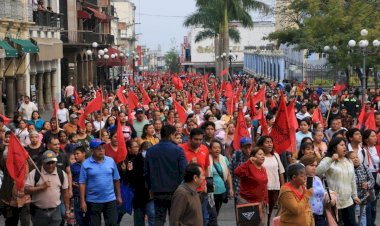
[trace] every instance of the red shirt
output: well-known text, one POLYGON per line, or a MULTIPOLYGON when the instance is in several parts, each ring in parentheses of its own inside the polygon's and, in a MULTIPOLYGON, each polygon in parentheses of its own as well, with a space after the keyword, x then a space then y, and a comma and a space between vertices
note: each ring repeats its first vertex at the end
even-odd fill
MULTIPOLYGON (((210 164, 209 156, 209 152, 207 147, 205 145, 201 144, 196 153, 195 151, 194 151, 189 144, 190 143, 185 143, 179 145, 184 151, 187 162, 190 163, 193 158, 196 158, 197 162, 201 167, 204 173, 206 172, 210 164)), ((205 180, 201 187, 197 190, 199 192, 204 190, 204 187, 206 183, 206 181, 205 180)), ((209 175, 205 175, 206 178, 209 175)))
POLYGON ((115 160, 117 156, 117 151, 114 151, 114 150, 111 145, 111 143, 106 144, 104 145, 105 151, 105 155, 112 158, 115 162, 115 160))
POLYGON ((268 203, 268 188, 267 190, 268 179, 266 171, 264 167, 258 168, 249 160, 237 167, 234 172, 236 176, 240 177, 240 190, 239 195, 244 199, 251 203, 262 202, 268 203))

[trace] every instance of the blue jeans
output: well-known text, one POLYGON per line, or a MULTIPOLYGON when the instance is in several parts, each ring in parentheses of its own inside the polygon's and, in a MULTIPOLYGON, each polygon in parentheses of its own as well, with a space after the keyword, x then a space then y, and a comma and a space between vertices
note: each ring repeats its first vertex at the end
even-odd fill
POLYGON ((134 208, 134 226, 145 226, 145 215, 147 215, 148 219, 148 225, 150 226, 154 226, 154 219, 155 215, 154 202, 155 201, 151 200, 143 207, 134 208))
POLYGON ((208 224, 209 219, 208 208, 208 198, 207 194, 202 193, 200 194, 202 198, 201 200, 202 202, 202 208, 203 222, 203 226, 207 226, 208 224))
POLYGON ((356 225, 361 226, 367 226, 366 213, 366 206, 358 205, 356 205, 355 208, 355 217, 357 218, 357 222, 358 222, 360 215, 360 207, 362 210, 360 223, 356 225))
POLYGON ((165 225, 166 217, 167 212, 170 216, 171 199, 172 200, 173 193, 169 193, 164 192, 166 193, 154 193, 154 202, 155 216, 154 225, 157 226, 163 226, 165 225))
POLYGON ((83 213, 80 209, 80 198, 78 197, 74 197, 74 211, 76 222, 76 224, 80 226, 84 226, 86 225, 85 222, 85 213, 83 213))

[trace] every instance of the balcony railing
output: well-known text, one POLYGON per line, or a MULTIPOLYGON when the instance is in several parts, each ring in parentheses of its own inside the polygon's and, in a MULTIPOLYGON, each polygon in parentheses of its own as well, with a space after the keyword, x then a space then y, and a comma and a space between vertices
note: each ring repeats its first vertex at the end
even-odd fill
POLYGON ((54 12, 44 11, 39 10, 37 11, 33 11, 33 20, 36 24, 38 26, 43 26, 59 28, 61 27, 62 15, 54 12))
POLYGON ((90 44, 94 42, 96 42, 99 44, 107 44, 111 45, 114 44, 114 37, 113 35, 97 33, 90 31, 62 31, 61 34, 61 39, 64 43, 73 44, 90 44))

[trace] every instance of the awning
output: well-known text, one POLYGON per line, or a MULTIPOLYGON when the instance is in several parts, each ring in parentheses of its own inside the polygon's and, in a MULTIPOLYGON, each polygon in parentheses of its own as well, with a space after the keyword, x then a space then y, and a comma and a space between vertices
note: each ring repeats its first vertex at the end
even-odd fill
POLYGON ((15 39, 11 38, 10 40, 17 45, 20 46, 23 53, 37 53, 39 52, 39 48, 35 45, 29 40, 19 39, 15 39))
POLYGON ((5 51, 5 56, 8 57, 17 57, 18 55, 18 53, 16 49, 15 49, 11 46, 5 41, 0 41, 0 48, 4 49, 5 51))
POLYGON ((83 10, 78 10, 77 13, 77 17, 80 19, 90 19, 91 17, 91 15, 87 12, 83 10))
POLYGON ((32 39, 37 45, 39 49, 38 57, 38 61, 49 61, 51 60, 63 58, 63 45, 62 41, 56 38, 32 38, 32 39))
POLYGON ((106 21, 108 17, 107 16, 107 15, 103 13, 98 11, 98 10, 95 9, 90 7, 85 7, 92 12, 96 18, 102 21, 106 21))
POLYGON ((109 55, 109 59, 107 60, 103 59, 98 59, 97 64, 99 66, 107 66, 111 67, 116 66, 126 66, 126 58, 125 56, 121 58, 120 55, 121 52, 115 48, 109 47, 108 50, 107 55, 109 55), (116 53, 117 55, 118 56, 112 59, 111 56, 113 54, 115 54, 116 53))

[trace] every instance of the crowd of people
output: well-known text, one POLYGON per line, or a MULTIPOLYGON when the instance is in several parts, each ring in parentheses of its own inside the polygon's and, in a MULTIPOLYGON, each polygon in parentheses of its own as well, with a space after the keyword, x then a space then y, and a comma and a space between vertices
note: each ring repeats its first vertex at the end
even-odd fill
MULTIPOLYGON (((379 157, 380 101, 379 90, 369 89, 363 98, 356 90, 338 85, 325 90, 321 86, 312 87, 305 82, 285 81, 281 83, 269 82, 247 75, 235 76, 227 82, 213 75, 185 74, 178 76, 159 73, 146 73, 137 81, 130 80, 115 93, 91 86, 77 90, 70 83, 62 92, 64 96, 50 119, 45 121, 41 118, 36 105, 25 95, 20 103, 13 119, 0 116, 0 187, 1 210, 6 226, 16 225, 20 222, 22 226, 35 225, 101 225, 102 215, 106 226, 120 225, 125 214, 133 215, 134 225, 163 226, 169 217, 169 225, 216 226, 222 205, 232 201, 236 208, 249 205, 260 207, 260 225, 324 226, 345 225, 375 226, 376 206, 380 180, 378 173, 380 161, 379 157), (272 134, 277 124, 280 103, 283 99, 295 109, 289 113, 295 117, 294 146, 277 151, 276 138, 272 134), (24 183, 21 189, 9 171, 7 160, 8 149, 13 147, 13 135, 29 154, 24 183), (265 95, 261 101, 253 101, 263 88, 265 95), (93 104, 100 95, 100 108, 94 110, 93 104), (126 146, 128 152, 120 159, 121 153, 126 146), (313 117, 320 111, 320 117, 313 117)), ((236 215, 237 225, 241 220, 236 215)))

